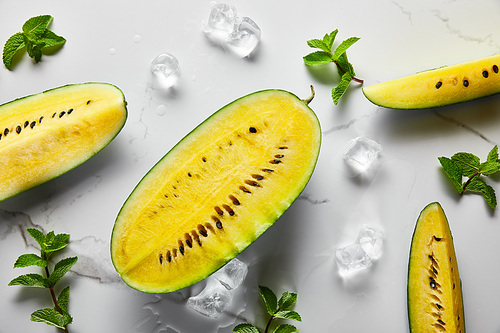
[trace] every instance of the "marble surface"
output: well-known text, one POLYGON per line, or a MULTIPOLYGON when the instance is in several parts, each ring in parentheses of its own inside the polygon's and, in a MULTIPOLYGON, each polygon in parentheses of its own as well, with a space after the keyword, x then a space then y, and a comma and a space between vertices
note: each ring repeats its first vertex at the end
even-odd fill
MULTIPOLYGON (((329 93, 338 80, 332 67, 306 68, 301 58, 312 50, 304 42, 339 28, 338 40, 358 35, 362 39, 347 52, 365 86, 423 70, 491 55, 500 52, 500 3, 496 0, 424 0, 294 1, 276 0, 232 1, 241 15, 250 17, 262 28, 262 41, 250 57, 240 60, 207 40, 201 30, 210 10, 210 1, 143 0, 139 1, 31 1, 0 2, 0 42, 21 29, 23 22, 34 15, 51 14, 54 18, 52 29, 67 39, 66 45, 54 55, 46 56, 36 65, 26 55, 12 71, 0 66, 0 103, 61 85, 91 81, 111 82, 122 89, 128 102, 129 118, 121 133, 104 150, 79 167, 50 182, 0 203, 0 332, 53 332, 57 329, 28 321, 32 310, 51 305, 47 291, 6 286, 13 277, 33 270, 11 269, 19 254, 37 251, 24 229, 31 227, 71 234, 71 242, 64 255, 78 254, 80 261, 61 283, 71 285, 70 311, 75 319, 69 332, 173 332, 192 333, 230 332, 235 324, 247 319, 262 326, 265 319, 256 286, 263 284, 280 293, 287 290, 299 293, 296 309, 304 320, 296 325, 303 332, 407 332, 406 281, 409 247, 417 215, 429 202, 440 201, 448 217, 453 232, 463 286, 467 330, 471 332, 500 332, 500 304, 499 219, 479 195, 458 196, 442 172, 437 156, 450 156, 459 151, 472 152, 484 158, 492 147, 500 142, 500 97, 496 96, 444 108, 415 111, 397 111, 377 107, 364 98, 359 85, 353 84, 339 105, 334 107, 329 93), (235 291, 233 302, 220 319, 209 319, 185 307, 186 298, 201 288, 201 284, 174 294, 158 295, 140 293, 124 285, 112 267, 109 256, 109 241, 114 221, 123 202, 142 176, 183 136, 221 106, 247 93, 268 88, 281 88, 307 98, 310 84, 316 87, 316 97, 310 105, 321 122, 323 139, 320 157, 315 172, 301 196, 273 227, 238 257, 250 266, 245 283, 235 291), (348 281, 339 277, 334 257, 336 248, 354 241, 358 228, 365 222, 383 229, 386 237, 383 256, 366 273, 348 281), (349 140, 358 136, 373 139, 382 145, 382 154, 373 170, 366 175, 353 177, 347 169, 342 157, 349 140), (177 88, 163 93, 153 89, 149 67, 151 60, 165 51, 178 57, 182 72, 177 88)), ((499 177, 492 177, 487 183, 500 192, 499 177)))

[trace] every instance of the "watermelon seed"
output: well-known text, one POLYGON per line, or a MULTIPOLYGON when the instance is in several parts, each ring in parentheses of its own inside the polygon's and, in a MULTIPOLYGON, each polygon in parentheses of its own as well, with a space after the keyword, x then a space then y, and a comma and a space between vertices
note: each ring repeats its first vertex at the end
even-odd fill
POLYGON ((250 127, 249 130, 250 133, 256 133, 257 131, 255 127, 250 127))
POLYGON ((59 114, 59 118, 61 118, 63 116, 65 116, 63 115, 67 112, 63 111, 59 114))
POLYGON ((260 170, 264 172, 270 173, 274 172, 274 170, 265 168, 260 170))
POLYGON ((203 237, 207 237, 208 235, 208 234, 204 226, 200 224, 198 226, 198 231, 203 237))
POLYGON ((488 78, 489 74, 488 71, 484 70, 482 73, 482 74, 484 78, 488 78))
POLYGON ((33 129, 36 124, 35 120, 34 122, 33 120, 30 125, 30 128, 33 129))
MULTIPOLYGON (((182 245, 180 245, 179 248, 180 253, 183 255, 184 255, 184 246, 182 245)), ((182 244, 182 241, 179 241, 180 244, 182 244)))
POLYGON ((167 258, 168 262, 171 262, 172 260, 171 252, 169 251, 167 251, 167 258))
POLYGON ((190 233, 185 233, 184 238, 185 236, 185 241, 189 248, 192 248, 192 239, 190 235, 188 234, 190 233))
POLYGON ((235 214, 235 213, 230 206, 229 206, 225 204, 224 203, 223 207, 229 214, 230 216, 234 216, 235 214))
POLYGON ((275 157, 280 159, 284 157, 284 155, 282 154, 276 154, 275 157))
POLYGON ((18 125, 16 128, 16 133, 19 134, 20 134, 21 130, 21 126, 18 125))
POLYGON ((4 132, 4 136, 7 136, 9 132, 9 129, 7 128, 5 128, 4 132))
POLYGON ((433 272, 434 272, 437 276, 438 272, 435 267, 432 267, 433 272))
POLYGON ((499 72, 498 67, 497 65, 493 65, 493 67, 492 67, 494 72, 497 73, 499 72))
POLYGON ((202 161, 205 162, 207 161, 206 157, 202 157, 202 161))
POLYGON ((39 119, 39 123, 41 123, 44 117, 42 115, 39 119))
POLYGON ((261 187, 261 186, 258 182, 251 180, 245 180, 245 183, 251 186, 256 187, 261 187))
POLYGON ((284 149, 288 149, 288 147, 286 146, 280 146, 279 149, 283 150, 284 149))
POLYGON ((436 89, 438 89, 442 86, 442 82, 440 81, 436 84, 435 88, 436 86, 436 89))
POLYGON ((251 175, 254 179, 258 180, 262 180, 265 178, 262 176, 257 174, 253 174, 251 175))
POLYGON ((443 238, 439 238, 434 235, 435 236, 433 236, 436 241, 441 241, 442 239, 443 238))
POLYGON ((24 128, 28 127, 29 123, 29 121, 25 121, 24 126, 24 128))
POLYGON ((89 100, 85 103, 88 105, 90 104, 91 100, 89 100))
POLYGON ((192 244, 190 240, 186 240, 186 244, 187 244, 189 248, 192 248, 192 244))
POLYGON ((234 205, 240 205, 240 203, 238 199, 234 196, 233 195, 229 195, 230 200, 231 200, 234 205))
POLYGON ((163 262, 163 257, 161 253, 159 255, 159 261, 161 265, 163 262))
POLYGON ((2 135, 0 132, 0 140, 2 136, 2 135))
POLYGON ((57 113, 53 113, 52 118, 54 118, 56 114, 57 113))
POLYGON ((244 186, 240 186, 239 189, 246 193, 251 193, 251 191, 250 191, 244 186))
POLYGON ((202 246, 201 240, 200 239, 198 235, 195 230, 192 230, 191 233, 193 237, 197 242, 200 245, 198 246, 202 246))
POLYGON ((74 111, 73 110, 72 108, 70 109, 69 109, 67 113, 70 114, 74 111))
POLYGON ((188 173, 188 176, 191 177, 192 177, 192 175, 189 171, 188 173))
POLYGON ((270 163, 273 164, 278 164, 282 162, 282 161, 278 159, 273 159, 275 160, 271 160, 270 163))
POLYGON ((436 285, 437 286, 435 281, 434 278, 430 277, 429 280, 430 278, 430 286, 432 289, 436 289, 436 285))
POLYGON ((469 85, 469 81, 465 79, 464 78, 463 83, 464 87, 468 87, 469 85))
POLYGON ((221 221, 217 221, 216 223, 216 227, 219 229, 222 229, 223 227, 221 221))
POLYGON ((214 208, 217 213, 217 214, 222 216, 223 214, 223 212, 221 208, 217 206, 214 207, 214 208))
POLYGON ((439 303, 435 303, 438 309, 441 310, 443 308, 439 303))
POLYGON ((444 326, 445 324, 446 326, 445 322, 444 322, 440 319, 436 320, 442 325, 444 326))

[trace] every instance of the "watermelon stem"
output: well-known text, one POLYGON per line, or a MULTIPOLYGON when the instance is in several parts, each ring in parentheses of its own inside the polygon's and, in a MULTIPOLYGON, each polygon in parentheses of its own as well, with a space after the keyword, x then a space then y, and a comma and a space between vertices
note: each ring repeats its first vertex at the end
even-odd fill
POLYGON ((311 95, 306 99, 304 101, 307 105, 314 99, 315 95, 315 91, 313 85, 310 85, 311 93, 311 95))

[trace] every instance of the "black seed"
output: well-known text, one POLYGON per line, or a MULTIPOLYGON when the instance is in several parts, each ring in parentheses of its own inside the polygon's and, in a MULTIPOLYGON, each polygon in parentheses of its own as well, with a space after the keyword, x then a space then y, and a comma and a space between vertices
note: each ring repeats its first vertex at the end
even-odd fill
POLYGON ((172 256, 170 251, 168 251, 167 254, 167 258, 168 262, 171 262, 172 260, 172 256))
POLYGON ((256 133, 257 131, 255 127, 250 127, 249 130, 250 133, 256 133))
POLYGON ((282 154, 279 154, 275 155, 275 158, 282 158, 285 156, 282 154))
POLYGON ((24 126, 24 128, 28 127, 29 123, 29 121, 25 121, 24 126))
POLYGON ((63 111, 59 114, 59 118, 61 118, 63 116, 65 116, 63 115, 67 112, 63 111))
POLYGON ((206 231, 202 229, 200 229, 199 232, 203 237, 207 237, 208 235, 206 231))
POLYGON ((482 74, 484 78, 488 78, 489 74, 488 71, 484 70, 482 73, 482 74))
POLYGON ((74 111, 73 110, 72 108, 68 110, 68 114, 70 114, 74 111))
POLYGON ((443 239, 439 237, 439 238, 435 236, 433 236, 436 241, 440 241, 443 239))
POLYGON ((221 221, 217 221, 216 223, 216 227, 219 229, 222 229, 223 227, 221 221))
POLYGON ((159 256, 159 261, 161 265, 163 261, 163 257, 161 253, 159 256))
POLYGON ((469 81, 467 80, 463 80, 463 83, 464 87, 468 87, 469 85, 469 81))
POLYGON ((262 169, 260 170, 268 173, 271 173, 275 171, 271 169, 263 168, 265 169, 262 169))
POLYGON ((245 183, 251 186, 256 187, 261 187, 259 183, 255 181, 251 180, 245 180, 245 183))
POLYGON ((202 157, 202 161, 205 162, 207 161, 206 157, 202 157))
POLYGON ((43 118, 45 118, 43 116, 39 118, 39 123, 41 123, 43 118))
POLYGON ((33 129, 35 127, 36 123, 35 121, 32 121, 30 125, 30 128, 33 129))
POLYGON ((440 81, 438 82, 437 82, 435 86, 437 88, 435 89, 439 89, 442 85, 442 82, 440 81))
POLYGON ((2 135, 0 132, 0 140, 2 136, 2 135))
POLYGON ((453 283, 453 289, 455 289, 455 283, 453 283))
POLYGON ((435 267, 432 267, 433 272, 436 274, 438 274, 438 272, 435 267))
POLYGON ((493 67, 492 68, 495 73, 498 73, 499 71, 498 66, 497 65, 493 65, 493 67))
POLYGON ((229 214, 230 216, 234 216, 235 214, 235 213, 230 206, 224 204, 223 207, 229 214))
POLYGON ((56 114, 55 112, 52 116, 52 118, 54 118, 56 114))
POLYGON ((223 212, 221 208, 217 206, 214 207, 214 208, 217 213, 217 214, 222 216, 223 214, 223 212))
POLYGON ((185 240, 185 241, 189 248, 192 248, 192 242, 188 239, 185 240))
POLYGON ((253 174, 251 175, 254 179, 258 180, 262 180, 265 178, 262 176, 257 174, 253 174))
POLYGON ((442 325, 445 325, 445 321, 444 323, 441 319, 436 320, 442 325))
POLYGON ((21 126, 18 125, 16 128, 16 132, 18 135, 21 131, 21 126))
POLYGON ((4 132, 4 136, 7 136, 9 132, 9 129, 7 128, 5 128, 4 132))
POLYGON ((249 191, 246 187, 242 186, 240 186, 239 189, 246 193, 251 193, 251 191, 249 191))
POLYGON ((240 203, 238 199, 234 196, 233 195, 229 195, 230 200, 231 200, 234 205, 240 205, 240 203))
POLYGON ((438 303, 436 303, 436 305, 438 309, 442 309, 442 306, 438 303))
POLYGON ((88 105, 90 104, 91 100, 89 100, 85 103, 88 105))
POLYGON ((278 159, 273 159, 275 160, 271 160, 270 163, 273 164, 278 164, 282 162, 282 161, 278 159))
POLYGON ((188 176, 191 177, 192 177, 192 175, 189 171, 188 173, 188 176))
POLYGON ((289 148, 285 146, 281 146, 278 148, 284 150, 282 149, 287 149, 289 148))
POLYGON ((183 256, 184 254, 184 248, 185 247, 181 246, 179 247, 179 251, 180 251, 183 256))

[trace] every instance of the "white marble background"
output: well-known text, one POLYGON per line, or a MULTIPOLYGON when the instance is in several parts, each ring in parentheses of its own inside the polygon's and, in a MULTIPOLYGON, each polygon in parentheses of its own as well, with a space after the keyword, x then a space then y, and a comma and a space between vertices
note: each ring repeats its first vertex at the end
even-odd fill
MULTIPOLYGON (((398 111, 378 108, 367 101, 355 83, 337 107, 332 104, 329 92, 338 79, 331 68, 307 69, 301 58, 311 51, 304 42, 339 28, 338 40, 357 35, 362 39, 347 51, 359 77, 369 84, 448 64, 452 64, 500 53, 500 4, 497 0, 303 1, 231 1, 242 16, 249 16, 263 29, 260 47, 249 59, 237 59, 211 43, 202 35, 202 23, 208 16, 210 1, 145 0, 141 1, 20 1, 0 3, 0 43, 21 29, 22 23, 30 17, 49 13, 55 18, 51 29, 68 39, 64 48, 35 66, 27 56, 11 72, 0 66, 0 103, 65 84, 92 81, 112 82, 123 90, 129 105, 129 119, 118 137, 91 160, 53 181, 0 203, 0 332, 56 332, 54 328, 29 321, 29 314, 37 308, 51 306, 47 291, 6 286, 12 278, 27 271, 11 268, 19 254, 37 251, 25 230, 28 226, 71 234, 71 243, 64 255, 78 254, 79 262, 61 283, 71 285, 70 311, 74 317, 70 332, 173 332, 192 333, 230 332, 235 323, 245 318, 262 326, 264 310, 257 294, 257 285, 265 285, 280 293, 287 290, 299 293, 296 309, 304 319, 297 326, 304 332, 408 332, 406 308, 406 273, 410 241, 417 215, 426 204, 439 200, 447 213, 453 233, 463 285, 467 331, 474 332, 500 332, 499 246, 500 224, 497 212, 492 212, 478 194, 458 197, 441 171, 437 156, 450 156, 459 151, 472 152, 484 158, 500 140, 500 96, 444 108, 418 111, 398 111), (311 106, 319 117, 323 131, 322 148, 316 171, 302 195, 280 220, 238 258, 251 265, 244 285, 238 289, 230 309, 219 320, 207 319, 184 307, 185 299, 202 285, 169 295, 142 294, 124 285, 114 271, 109 258, 109 241, 114 220, 123 202, 139 180, 177 141, 218 108, 247 93, 268 88, 282 88, 307 98, 312 83, 318 92, 311 106), (382 228, 387 236, 384 256, 364 275, 348 282, 340 279, 332 256, 336 248, 352 241, 360 225, 367 222, 382 228), (357 135, 375 139, 384 149, 376 169, 365 177, 350 177, 341 158, 348 141, 357 135), (163 51, 175 54, 181 65, 182 75, 177 89, 163 94, 152 89, 149 62, 163 51)), ((494 177, 487 181, 500 193, 499 177, 494 177)))

